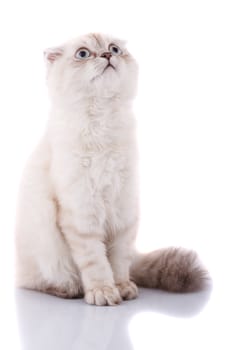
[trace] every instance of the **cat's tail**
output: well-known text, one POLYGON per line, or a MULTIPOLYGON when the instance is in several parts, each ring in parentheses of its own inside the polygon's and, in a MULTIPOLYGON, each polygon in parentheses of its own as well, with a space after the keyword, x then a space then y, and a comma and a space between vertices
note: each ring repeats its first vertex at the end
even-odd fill
POLYGON ((150 253, 144 254, 136 253, 130 271, 131 279, 139 286, 151 288, 156 288, 166 290, 172 292, 188 292, 197 291, 205 288, 208 283, 209 279, 207 271, 202 266, 195 252, 181 248, 175 248, 174 247, 156 250, 150 253))

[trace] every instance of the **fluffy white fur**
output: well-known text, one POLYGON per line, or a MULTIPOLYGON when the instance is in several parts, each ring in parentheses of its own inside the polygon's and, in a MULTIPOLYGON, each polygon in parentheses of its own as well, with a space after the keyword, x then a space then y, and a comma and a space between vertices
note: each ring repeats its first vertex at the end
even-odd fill
MULTIPOLYGON (((126 48, 124 42, 104 35, 90 34, 69 42, 58 48, 47 50, 45 56, 48 67, 47 81, 51 100, 51 112, 46 131, 39 145, 31 156, 24 173, 20 191, 16 231, 17 269, 17 282, 18 286, 34 289, 65 297, 76 297, 84 294, 87 303, 99 305, 117 305, 122 299, 131 299, 137 297, 137 288, 134 282, 130 281, 130 267, 133 256, 133 245, 137 230, 138 216, 137 149, 135 138, 135 123, 132 111, 132 101, 136 93, 137 79, 137 64, 126 48), (110 44, 117 45, 121 51, 112 53, 109 61, 113 67, 107 68, 108 58, 105 54, 110 52, 110 44), (90 56, 85 59, 77 58, 77 51, 81 47, 89 50, 90 56)), ((158 261, 159 253, 150 261, 157 272, 163 262, 158 261)), ((186 255, 179 251, 172 258, 186 255)), ((137 258, 134 266, 139 266, 141 262, 137 258)), ((136 283, 139 268, 134 273, 136 283)), ((150 271, 154 276, 156 271, 150 271)), ((148 271, 153 269, 149 266, 148 271)))

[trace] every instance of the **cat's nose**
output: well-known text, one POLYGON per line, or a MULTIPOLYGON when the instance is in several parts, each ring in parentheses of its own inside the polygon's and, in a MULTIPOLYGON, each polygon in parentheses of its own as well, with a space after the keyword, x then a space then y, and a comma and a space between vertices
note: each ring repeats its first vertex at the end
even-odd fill
POLYGON ((110 60, 110 59, 112 56, 111 52, 103 52, 105 53, 101 54, 101 57, 103 57, 109 60, 110 60))

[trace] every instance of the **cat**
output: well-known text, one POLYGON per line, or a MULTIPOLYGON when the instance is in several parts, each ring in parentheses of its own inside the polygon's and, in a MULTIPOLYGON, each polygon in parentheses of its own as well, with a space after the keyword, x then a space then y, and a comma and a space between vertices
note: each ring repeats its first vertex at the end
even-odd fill
POLYGON ((138 65, 127 49, 124 41, 102 34, 91 33, 72 40, 59 47, 46 50, 44 54, 47 67, 47 82, 51 103, 51 110, 46 130, 36 149, 31 155, 24 171, 20 188, 16 225, 16 286, 40 291, 61 297, 68 298, 84 297, 87 304, 102 305, 117 305, 123 300, 135 299, 138 295, 138 286, 157 288, 177 292, 187 292, 202 289, 206 280, 206 272, 200 263, 195 252, 178 248, 168 248, 154 251, 148 254, 140 254, 135 251, 134 246, 139 220, 139 201, 138 194, 136 124, 132 109, 132 104, 137 91, 138 65))

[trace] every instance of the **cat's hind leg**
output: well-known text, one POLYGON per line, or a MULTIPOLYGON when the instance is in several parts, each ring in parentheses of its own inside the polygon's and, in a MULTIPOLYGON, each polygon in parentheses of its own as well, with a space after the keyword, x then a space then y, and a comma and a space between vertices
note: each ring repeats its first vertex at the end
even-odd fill
POLYGON ((69 250, 59 229, 56 225, 53 214, 55 210, 52 200, 40 200, 40 204, 44 206, 37 209, 37 214, 40 224, 36 225, 31 222, 33 207, 27 210, 28 219, 25 225, 20 224, 17 229, 19 230, 16 242, 16 280, 17 286, 39 291, 60 297, 67 298, 75 298, 83 295, 81 281, 78 271, 72 260, 69 250))
POLYGON ((39 291, 66 298, 82 297, 82 285, 79 272, 73 261, 68 247, 58 224, 58 206, 50 187, 48 180, 47 168, 40 163, 33 163, 25 175, 21 187, 16 223, 16 286, 39 291))

